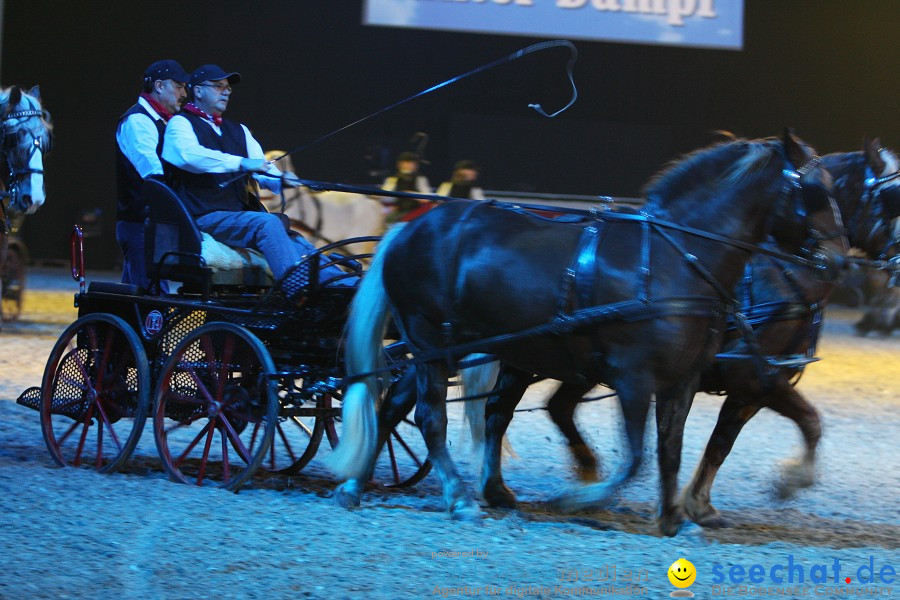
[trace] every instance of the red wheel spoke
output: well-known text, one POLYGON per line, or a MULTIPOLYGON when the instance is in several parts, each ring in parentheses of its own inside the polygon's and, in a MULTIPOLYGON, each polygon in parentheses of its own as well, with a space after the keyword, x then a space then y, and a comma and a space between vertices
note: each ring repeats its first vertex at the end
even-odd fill
MULTIPOLYGON (((101 416, 103 423, 107 428, 119 452, 122 452, 123 447, 119 440, 105 411, 103 408, 102 403, 98 400, 96 403, 97 408, 101 416)), ((102 433, 102 425, 98 428, 102 433)))
POLYGON ((89 374, 85 366, 84 362, 79 356, 77 352, 73 352, 70 356, 72 356, 74 361, 82 375, 86 390, 93 390, 94 387, 89 374))
POLYGON ((88 387, 82 383, 76 380, 69 377, 60 377, 57 381, 57 388, 61 382, 75 387, 83 391, 87 391, 88 387))
POLYGON ((220 367, 218 375, 218 380, 217 397, 222 398, 224 397, 224 389, 225 383, 228 379, 228 373, 230 369, 230 364, 234 349, 234 338, 230 335, 226 336, 225 335, 224 346, 220 363, 220 367))
POLYGON ((93 414, 93 405, 91 405, 88 410, 83 421, 84 425, 76 450, 75 459, 72 463, 77 466, 81 464, 81 457, 93 414))
POLYGON ((103 437, 103 428, 102 424, 98 423, 97 432, 97 447, 95 464, 95 468, 99 469, 102 465, 102 459, 103 437))
POLYGON ((208 372, 211 377, 215 377, 217 375, 215 367, 215 357, 216 355, 214 345, 209 334, 205 334, 199 338, 198 343, 200 348, 206 357, 206 364, 208 372))
POLYGON ((394 451, 390 436, 386 439, 390 458, 391 466, 394 478, 395 483, 398 483, 400 480, 400 476, 394 451))
POLYGON ((187 371, 197 387, 197 389, 209 403, 215 403, 215 401, 204 383, 197 374, 193 368, 188 368, 187 371))
POLYGON ((112 325, 109 325, 110 332, 104 339, 104 345, 103 352, 98 364, 95 365, 95 370, 97 377, 96 388, 101 388, 104 377, 109 364, 110 355, 114 339, 114 329, 112 325))
POLYGON ((231 478, 229 461, 228 446, 228 437, 225 431, 221 431, 221 439, 223 462, 223 477, 225 482, 228 482, 231 478))
POLYGON ((248 450, 228 419, 224 415, 220 415, 220 419, 223 425, 242 459, 249 465, 251 461, 251 454, 248 450))
POLYGON ((187 456, 199 442, 204 435, 210 427, 211 422, 207 422, 201 430, 190 443, 186 448, 182 454, 175 460, 175 466, 180 466, 187 457, 187 456))
MULTIPOLYGON (((293 450, 289 441, 286 436, 284 431, 279 422, 277 429, 277 431, 287 451, 289 456, 292 463, 296 461, 296 456, 293 450)), ((275 445, 273 442, 272 446, 273 460, 274 464, 274 451, 275 445)))
POLYGON ((62 445, 71 433, 81 424, 79 421, 76 421, 69 426, 69 427, 60 438, 57 438, 57 445, 62 445))
POLYGON ((251 453, 255 446, 256 438, 259 431, 260 425, 259 423, 254 423, 249 446, 251 453))
POLYGON ((207 415, 200 413, 191 416, 187 419, 179 421, 170 427, 166 428, 165 432, 167 435, 176 430, 185 427, 190 426, 200 419, 205 417, 207 415))
POLYGON ((396 439, 409 456, 416 464, 418 468, 421 468, 423 463, 419 460, 414 452, 405 442, 396 430, 391 433, 396 439))
POLYGON ((60 414, 61 409, 65 409, 85 402, 84 398, 79 397, 68 401, 62 404, 53 405, 57 412, 53 414, 60 414))
POLYGON ((211 446, 214 433, 216 429, 215 424, 215 416, 208 422, 206 439, 202 455, 200 461, 200 468, 198 474, 196 485, 200 486, 205 476, 207 466, 209 459, 209 453, 211 446))

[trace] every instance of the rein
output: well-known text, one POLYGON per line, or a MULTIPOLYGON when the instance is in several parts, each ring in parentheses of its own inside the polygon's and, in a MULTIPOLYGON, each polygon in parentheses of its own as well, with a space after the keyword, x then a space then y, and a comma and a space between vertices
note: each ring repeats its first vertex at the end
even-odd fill
POLYGON ((474 201, 470 199, 419 193, 382 190, 374 187, 299 179, 299 184, 317 191, 326 190, 342 191, 364 195, 415 199, 436 202, 456 201, 489 203, 513 212, 535 216, 531 211, 552 212, 579 216, 592 220, 615 220, 645 222, 650 225, 676 230, 733 246, 751 252, 758 252, 816 269, 821 265, 811 260, 755 245, 703 230, 660 219, 646 213, 635 214, 619 213, 602 210, 565 207, 524 203, 509 203, 496 200, 474 201))

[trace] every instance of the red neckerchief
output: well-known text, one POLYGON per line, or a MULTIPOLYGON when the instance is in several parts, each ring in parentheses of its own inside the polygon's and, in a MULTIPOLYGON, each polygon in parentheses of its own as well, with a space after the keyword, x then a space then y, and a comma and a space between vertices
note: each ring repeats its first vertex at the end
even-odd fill
POLYGON ((220 116, 211 115, 200 109, 190 102, 183 105, 182 110, 203 118, 215 124, 216 126, 221 127, 223 120, 224 119, 220 116))
POLYGON ((161 103, 148 93, 141 93, 140 97, 147 101, 150 105, 160 116, 165 122, 169 121, 173 115, 173 114, 166 109, 161 103))

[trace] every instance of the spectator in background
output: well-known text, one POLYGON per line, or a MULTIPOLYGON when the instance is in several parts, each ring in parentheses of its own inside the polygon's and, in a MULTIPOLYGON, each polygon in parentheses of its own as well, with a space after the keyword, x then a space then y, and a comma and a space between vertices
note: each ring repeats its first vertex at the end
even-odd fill
POLYGON ((444 181, 438 188, 437 195, 476 200, 485 200, 483 190, 476 185, 479 173, 479 169, 476 163, 470 160, 461 160, 455 164, 450 181, 444 181))
MULTIPOLYGON (((431 194, 432 190, 427 178, 419 173, 420 160, 416 154, 411 152, 403 152, 397 156, 395 174, 387 177, 381 187, 385 190, 392 191, 411 192, 425 194, 431 194)), ((395 208, 386 218, 386 223, 390 224, 401 220, 404 216, 418 208, 420 203, 418 200, 410 198, 396 198, 393 202, 395 208)))

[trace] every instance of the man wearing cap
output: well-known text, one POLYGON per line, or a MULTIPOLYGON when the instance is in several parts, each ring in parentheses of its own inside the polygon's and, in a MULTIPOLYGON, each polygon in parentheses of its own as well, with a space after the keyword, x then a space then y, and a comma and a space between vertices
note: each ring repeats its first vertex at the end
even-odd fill
POLYGON ((124 255, 122 282, 135 284, 146 288, 149 282, 144 265, 143 222, 143 208, 140 198, 143 181, 149 177, 163 177, 164 171, 160 158, 166 125, 171 118, 180 108, 181 103, 186 97, 185 85, 190 77, 176 61, 167 59, 155 62, 145 70, 141 93, 136 104, 120 117, 117 128, 117 214, 116 237, 124 255))
MULTIPOLYGON (((203 65, 191 74, 189 86, 194 97, 166 127, 162 157, 170 166, 172 186, 200 229, 226 245, 256 249, 263 253, 276 280, 284 276, 292 266, 316 249, 301 236, 291 237, 279 215, 261 211, 247 204, 246 177, 231 181, 238 172, 252 173, 262 187, 280 194, 282 184, 295 187, 300 182, 293 173, 283 173, 266 161, 261 147, 245 125, 222 119, 234 86, 241 80, 237 72, 226 72, 217 65, 203 65)), ((320 270, 320 279, 324 280, 343 275, 343 271, 333 266, 320 270)), ((334 283, 338 285, 350 285, 351 281, 345 279, 334 283)))

